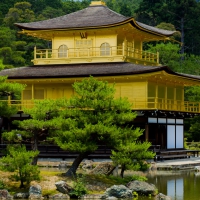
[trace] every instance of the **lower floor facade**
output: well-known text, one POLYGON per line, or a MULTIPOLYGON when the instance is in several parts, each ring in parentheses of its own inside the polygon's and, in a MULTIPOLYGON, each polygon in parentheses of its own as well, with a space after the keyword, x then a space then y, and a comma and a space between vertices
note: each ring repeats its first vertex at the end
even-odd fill
POLYGON ((174 112, 165 112, 157 110, 153 110, 155 111, 142 111, 138 112, 138 116, 136 118, 133 123, 134 127, 139 127, 144 130, 143 135, 139 137, 141 141, 147 141, 151 142, 152 146, 154 146, 159 149, 164 150, 176 150, 184 149, 184 122, 185 118, 189 118, 194 117, 194 114, 174 112))

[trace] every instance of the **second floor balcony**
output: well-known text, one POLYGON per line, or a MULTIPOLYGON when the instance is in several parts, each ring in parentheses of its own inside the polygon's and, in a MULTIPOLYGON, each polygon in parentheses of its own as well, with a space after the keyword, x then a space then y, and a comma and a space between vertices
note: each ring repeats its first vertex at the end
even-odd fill
MULTIPOLYGON (((146 99, 138 98, 136 98, 130 101, 132 105, 132 109, 136 111, 149 110, 159 110, 168 111, 179 112, 194 113, 200 114, 200 102, 194 102, 174 100, 171 99, 157 98, 150 97, 146 99)), ((3 101, 7 101, 10 106, 17 106, 17 107, 19 111, 22 110, 22 111, 25 109, 34 107, 34 100, 0 100, 3 101)))
POLYGON ((138 64, 155 66, 159 65, 159 54, 157 53, 153 53, 136 49, 129 47, 124 46, 126 45, 122 45, 120 46, 105 46, 104 48, 100 47, 78 48, 74 48, 52 49, 40 49, 34 48, 34 59, 31 61, 36 65, 61 64, 68 64, 83 63, 116 62, 130 62, 138 64))

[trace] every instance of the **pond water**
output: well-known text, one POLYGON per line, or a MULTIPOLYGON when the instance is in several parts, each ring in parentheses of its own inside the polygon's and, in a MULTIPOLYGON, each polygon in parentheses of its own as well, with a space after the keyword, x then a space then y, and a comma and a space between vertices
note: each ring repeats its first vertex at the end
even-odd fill
POLYGON ((194 172, 195 171, 190 171, 186 170, 188 171, 160 171, 152 172, 147 174, 148 182, 153 184, 157 187, 159 192, 169 196, 174 200, 200 200, 200 173, 194 172))

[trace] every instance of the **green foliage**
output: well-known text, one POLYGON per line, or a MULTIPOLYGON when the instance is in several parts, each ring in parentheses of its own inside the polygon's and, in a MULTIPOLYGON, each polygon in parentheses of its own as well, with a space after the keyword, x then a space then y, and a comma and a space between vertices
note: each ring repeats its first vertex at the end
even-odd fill
POLYGON ((154 53, 159 52, 159 60, 160 64, 164 65, 169 66, 172 70, 179 71, 180 65, 180 56, 179 52, 180 50, 180 46, 176 44, 173 44, 170 42, 166 43, 160 43, 155 45, 155 46, 151 44, 148 45, 148 51, 149 51, 154 53))
POLYGON ((1 178, 0 181, 0 190, 3 189, 5 189, 6 186, 3 180, 1 178))
POLYGON ((147 142, 138 142, 134 140, 131 138, 125 138, 125 139, 121 141, 121 142, 117 147, 116 145, 116 150, 114 150, 113 149, 111 158, 115 165, 121 165, 121 176, 123 179, 124 173, 124 171, 128 169, 133 170, 145 170, 150 166, 144 161, 147 159, 153 159, 155 155, 156 154, 151 151, 148 151, 148 150, 151 145, 151 143, 147 142))
POLYGON ((53 8, 49 6, 47 6, 37 18, 37 20, 42 20, 49 19, 57 17, 64 15, 66 14, 61 10, 63 9, 59 9, 53 8))
POLYGON ((147 177, 138 175, 134 174, 136 175, 134 175, 131 177, 131 181, 137 180, 140 181, 147 181, 148 180, 147 177))
POLYGON ((199 1, 191 0, 170 0, 166 1, 160 0, 152 1, 146 0, 142 0, 139 6, 139 7, 136 11, 137 20, 146 24, 155 26, 163 22, 172 24, 177 28, 175 29, 180 30, 182 37, 182 42, 184 42, 184 49, 187 53, 192 54, 199 55, 199 47, 198 43, 200 38, 198 33, 199 31, 200 18, 199 18, 198 14, 200 11, 200 3, 199 1))
POLYGON ((73 190, 69 193, 70 197, 73 197, 71 198, 76 197, 77 199, 77 197, 79 198, 84 195, 88 193, 87 188, 86 190, 85 177, 84 175, 77 175, 75 179, 74 177, 73 188, 73 190))
POLYGON ((19 2, 14 5, 14 8, 10 8, 9 11, 4 19, 4 23, 8 26, 12 28, 14 28, 14 23, 18 22, 29 22, 34 21, 35 18, 34 13, 31 9, 31 4, 28 2, 19 2))
POLYGON ((193 142, 188 142, 186 143, 188 148, 188 149, 193 150, 200 150, 200 142, 196 142, 192 141, 193 142))
MULTIPOLYGON (((64 101, 65 100, 45 100, 41 101, 35 101, 34 103, 34 107, 30 109, 24 110, 25 113, 29 113, 29 114, 31 118, 26 120, 21 121, 19 120, 14 121, 13 124, 17 125, 20 130, 13 130, 10 132, 4 132, 2 137, 6 140, 14 142, 21 142, 25 137, 25 139, 30 138, 32 139, 32 150, 38 150, 38 144, 40 140, 41 142, 41 138, 42 136, 44 141, 48 135, 50 130, 52 130, 59 129, 61 125, 61 120, 59 116, 60 104, 60 103, 64 101), (19 138, 19 136, 20 135, 23 137, 19 138)), ((35 157, 34 165, 35 164, 37 164, 37 157, 35 157)))
POLYGON ((62 128, 56 132, 55 139, 56 143, 62 148, 70 151, 83 152, 92 152, 97 149, 97 144, 106 144, 114 146, 118 144, 118 141, 122 139, 124 135, 131 136, 136 138, 141 135, 141 132, 135 132, 129 127, 125 124, 131 122, 136 117, 136 113, 132 113, 130 103, 125 99, 114 99, 114 86, 109 86, 107 82, 99 81, 92 77, 88 78, 90 79, 85 79, 81 82, 76 82, 73 86, 76 93, 62 108, 65 108, 61 114, 62 128))
POLYGON ((125 16, 131 17, 129 16, 135 16, 135 10, 138 9, 139 5, 142 1, 143 0, 125 0, 127 1, 119 0, 105 0, 107 6, 111 9, 125 16))
MULTIPOLYGON (((200 141, 200 137, 199 133, 200 129, 200 117, 198 116, 193 117, 195 118, 187 119, 185 122, 185 131, 186 129, 185 137, 187 137, 188 141, 193 141, 198 142, 200 141)), ((195 102, 199 102, 200 100, 200 87, 198 86, 194 86, 190 87, 186 87, 185 90, 185 99, 186 101, 195 102)))
MULTIPOLYGON (((6 82, 7 78, 2 76, 0 78, 0 99, 3 100, 8 100, 9 95, 11 97, 11 101, 13 99, 18 99, 20 97, 21 93, 21 92, 25 87, 26 86, 18 83, 10 83, 6 82)), ((12 106, 8 104, 8 101, 1 101, 0 104, 0 116, 5 117, 10 117, 11 115, 16 113, 17 109, 17 107, 16 106, 12 106)), ((3 67, 5 66, 1 64, 2 68, 3 67)))
MULTIPOLYGON (((117 147, 124 138, 131 139, 131 141, 135 140, 143 133, 138 129, 133 129, 131 124, 136 116, 136 112, 132 112, 131 105, 126 98, 115 99, 114 94, 115 90, 114 85, 110 85, 106 82, 98 80, 92 77, 89 77, 80 82, 75 82, 73 85, 75 91, 75 95, 71 97, 68 101, 62 99, 59 104, 60 108, 59 116, 53 118, 54 122, 53 126, 59 127, 52 131, 54 141, 63 149, 74 152, 78 152, 84 156, 96 150, 100 144, 107 145, 111 147, 117 147)), ((73 170, 76 170, 79 164, 76 164, 76 167, 73 166, 73 170)))
POLYGON ((25 181, 28 185, 32 180, 39 180, 39 173, 40 173, 37 166, 35 166, 31 165, 32 159, 40 153, 37 151, 27 151, 25 146, 8 146, 7 151, 7 155, 1 158, 0 161, 0 169, 5 171, 14 172, 14 173, 11 177, 15 179, 16 181, 20 181, 20 187, 24 187, 24 183, 25 181))
POLYGON ((189 149, 189 147, 187 143, 187 138, 184 138, 184 147, 185 149, 189 149))

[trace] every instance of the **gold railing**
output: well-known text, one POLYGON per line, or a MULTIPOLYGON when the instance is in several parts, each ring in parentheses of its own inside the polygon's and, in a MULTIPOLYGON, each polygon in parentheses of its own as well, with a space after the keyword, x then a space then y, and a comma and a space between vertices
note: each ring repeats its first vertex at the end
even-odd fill
MULTIPOLYGON (((129 101, 132 103, 132 109, 135 110, 151 110, 156 109, 161 110, 176 111, 185 112, 200 113, 200 102, 191 102, 185 101, 175 100, 160 98, 155 98, 151 97, 153 98, 149 98, 146 100, 143 98, 136 98, 129 101)), ((34 105, 34 100, 11 100, 7 102, 9 103, 8 104, 12 106, 17 106, 18 110, 24 110, 22 109, 32 108, 34 105)), ((1 101, 7 101, 5 100, 0 100, 1 101)))
POLYGON ((138 110, 145 109, 145 110, 154 109, 162 110, 175 111, 187 112, 200 113, 200 102, 192 102, 177 100, 160 98, 150 97, 146 100, 145 98, 136 98, 129 101, 132 103, 132 107, 134 110, 138 110))
POLYGON ((61 52, 60 53, 58 49, 40 49, 34 48, 34 60, 39 59, 54 59, 81 58, 86 57, 90 58, 97 57, 107 57, 120 56, 124 56, 128 58, 150 62, 157 63, 159 63, 159 57, 158 53, 152 53, 128 47, 120 46, 110 46, 109 48, 103 49, 99 47, 81 48, 69 48, 65 51, 61 52))

